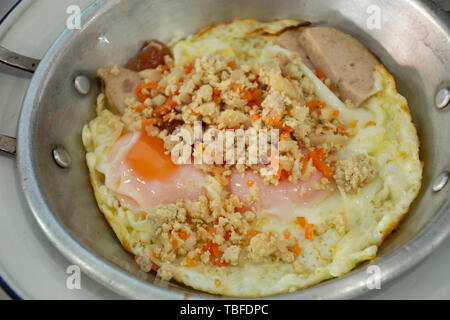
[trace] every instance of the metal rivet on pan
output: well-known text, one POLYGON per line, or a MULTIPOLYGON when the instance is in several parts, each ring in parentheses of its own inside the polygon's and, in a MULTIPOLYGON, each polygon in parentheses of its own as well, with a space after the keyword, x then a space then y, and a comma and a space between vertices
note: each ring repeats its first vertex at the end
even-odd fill
POLYGON ((436 107, 441 110, 442 110, 447 107, 450 103, 450 88, 448 87, 444 87, 439 90, 436 95, 435 100, 436 107))
POLYGON ((90 81, 87 76, 81 75, 79 75, 75 77, 74 81, 74 85, 76 89, 79 93, 83 95, 87 95, 90 91, 91 85, 90 81))
POLYGON ((450 178, 450 173, 447 171, 445 171, 441 173, 436 180, 436 181, 432 188, 434 192, 438 192, 442 190, 447 184, 450 178))
POLYGON ((58 166, 64 169, 69 168, 71 164, 71 158, 69 154, 65 149, 61 148, 54 148, 52 152, 54 160, 58 166))

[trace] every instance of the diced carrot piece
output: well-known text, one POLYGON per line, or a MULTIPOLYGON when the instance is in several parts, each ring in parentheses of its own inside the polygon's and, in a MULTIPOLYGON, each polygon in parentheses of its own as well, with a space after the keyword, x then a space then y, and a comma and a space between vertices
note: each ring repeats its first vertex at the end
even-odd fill
POLYGON ((247 186, 250 188, 254 185, 254 181, 252 180, 248 180, 247 182, 247 186))
POLYGON ((160 267, 156 264, 152 262, 152 269, 153 271, 157 271, 159 268, 160 267))
POLYGON ((259 106, 263 102, 262 95, 262 90, 260 89, 251 89, 244 92, 242 98, 248 101, 247 105, 252 107, 253 106, 259 106))
POLYGON ((221 90, 219 88, 215 87, 213 90, 213 100, 216 104, 220 104, 222 100, 220 94, 221 96, 221 90))
POLYGON ((174 96, 170 95, 166 102, 161 106, 155 109, 154 111, 154 115, 158 117, 164 116, 165 115, 174 109, 177 105, 177 104, 173 99, 173 97, 174 96))
POLYGON ((304 228, 306 226, 307 222, 305 217, 296 217, 296 223, 297 223, 302 227, 304 228))
POLYGON ((358 120, 354 120, 356 121, 351 122, 350 125, 353 129, 356 128, 359 121, 358 120))
POLYGON ((288 231, 287 229, 283 231, 283 235, 285 239, 289 239, 291 236, 291 232, 290 234, 289 229, 288 231))
POLYGON ((317 106, 318 108, 319 102, 317 98, 314 98, 312 99, 306 103, 306 105, 309 109, 310 112, 312 112, 317 106))
POLYGON ((186 267, 191 267, 195 266, 195 261, 189 257, 187 255, 186 260, 186 267))
POLYGON ((318 78, 322 80, 325 80, 326 79, 326 75, 324 74, 322 70, 316 67, 315 69, 315 73, 318 78))
POLYGON ((230 61, 229 61, 227 65, 232 69, 233 69, 233 70, 237 68, 237 64, 236 61, 232 60, 230 61))
POLYGON ((147 107, 143 104, 139 105, 137 108, 136 106, 136 111, 141 112, 145 110, 146 108, 147 107))
POLYGON ((148 94, 146 94, 142 93, 142 90, 145 89, 153 89, 158 90, 158 83, 156 82, 141 82, 136 88, 136 95, 138 99, 139 102, 144 103, 146 99, 150 97, 148 94))
POLYGON ((221 254, 220 250, 219 249, 217 244, 213 243, 211 248, 213 256, 217 256, 221 254))
POLYGON ((176 239, 172 239, 171 244, 173 249, 176 249, 178 246, 178 241, 176 239))
POLYGON ((269 116, 268 123, 274 125, 278 125, 279 121, 279 116, 277 115, 272 115, 270 118, 269 116))
POLYGON ((287 139, 290 135, 290 131, 283 131, 280 137, 280 141, 281 139, 282 141, 287 139))
POLYGON ((256 89, 252 91, 253 96, 254 100, 256 98, 258 98, 262 96, 262 90, 260 89, 256 89))
POLYGON ((191 236, 189 234, 185 232, 180 230, 181 231, 177 231, 177 233, 180 238, 181 239, 185 241, 186 240, 191 236))
POLYGON ((216 104, 220 104, 222 102, 222 98, 219 96, 215 96, 213 99, 213 100, 216 104))
POLYGON ((165 65, 164 64, 161 68, 161 72, 165 72, 169 70, 169 66, 165 65))
POLYGON ((283 170, 280 170, 280 174, 279 179, 281 181, 288 179, 291 174, 292 173, 285 170, 281 169, 283 170))
POLYGON ((171 120, 172 116, 170 113, 166 115, 163 117, 163 122, 167 122, 167 121, 171 120))
POLYGON ((328 167, 327 163, 324 161, 323 156, 323 149, 321 148, 314 151, 309 152, 308 155, 308 159, 312 159, 313 163, 313 164, 317 169, 318 171, 322 173, 325 178, 331 178, 334 174, 332 170, 328 167))
POLYGON ((297 257, 301 255, 302 251, 298 243, 296 243, 296 244, 291 247, 291 248, 295 255, 297 257))
POLYGON ((340 113, 341 112, 337 109, 335 109, 332 114, 334 117, 338 117, 340 113))
POLYGON ((216 234, 216 230, 217 231, 215 227, 212 227, 211 229, 210 227, 209 234, 212 235, 216 234))
POLYGON ((261 115, 257 114, 253 114, 250 116, 251 120, 255 121, 261 118, 261 115))
POLYGON ((343 124, 340 124, 338 127, 338 129, 342 131, 346 131, 347 127, 343 124))
POLYGON ((193 71, 194 67, 192 65, 188 65, 184 67, 185 74, 189 74, 193 71))
POLYGON ((205 253, 207 251, 209 251, 212 256, 219 256, 221 253, 219 249, 217 244, 210 240, 204 249, 205 253))
POLYGON ((241 98, 249 101, 252 100, 253 96, 250 90, 245 90, 247 91, 244 91, 241 97, 243 97, 241 98))
POLYGON ((141 125, 143 129, 144 128, 147 126, 149 126, 155 124, 156 120, 155 122, 155 119, 145 119, 141 121, 141 125))
POLYGON ((249 232, 249 236, 252 237, 253 237, 261 233, 262 232, 254 229, 251 229, 249 232))
POLYGON ((313 238, 313 233, 314 225, 312 224, 307 224, 305 227, 305 239, 310 240, 314 239, 313 238))

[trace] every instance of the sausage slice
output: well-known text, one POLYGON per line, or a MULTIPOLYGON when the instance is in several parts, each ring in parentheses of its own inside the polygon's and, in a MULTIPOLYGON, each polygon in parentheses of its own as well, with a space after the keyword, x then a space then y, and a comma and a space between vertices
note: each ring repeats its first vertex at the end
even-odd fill
POLYGON ((139 52, 127 63, 126 68, 135 71, 142 71, 148 69, 152 69, 165 64, 165 59, 163 58, 167 55, 172 57, 172 54, 169 48, 163 43, 159 41, 155 40, 149 40, 144 42, 139 52))
POLYGON ((99 78, 103 81, 104 91, 109 108, 114 112, 122 115, 127 107, 125 101, 129 98, 136 98, 136 88, 142 80, 138 72, 135 72, 125 68, 108 66, 103 68, 98 69, 97 74, 99 78))
POLYGON ((276 44, 296 53, 307 67, 314 69, 314 65, 309 58, 305 50, 300 43, 300 30, 290 30, 283 33, 275 39, 275 44, 276 44))
POLYGON ((305 50, 308 56, 314 65, 322 70, 325 74, 339 90, 344 100, 349 99, 353 102, 355 106, 358 106, 371 96, 374 92, 374 74, 375 66, 380 63, 369 50, 357 40, 351 36, 336 29, 329 27, 311 27, 303 30, 300 35, 300 44, 305 50))
POLYGON ((279 36, 277 43, 291 51, 296 52, 300 57, 305 65, 312 69, 317 67, 331 80, 333 85, 338 89, 344 101, 350 99, 357 108, 374 93, 375 87, 374 71, 376 65, 380 64, 373 54, 363 45, 353 37, 334 28, 328 27, 307 27, 299 30, 288 31, 279 36))

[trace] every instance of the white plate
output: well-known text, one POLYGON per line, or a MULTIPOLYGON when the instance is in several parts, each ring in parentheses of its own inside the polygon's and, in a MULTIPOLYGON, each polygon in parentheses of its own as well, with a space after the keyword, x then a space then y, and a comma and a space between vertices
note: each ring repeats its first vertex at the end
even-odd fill
MULTIPOLYGON (((69 290, 66 286, 67 275, 66 270, 70 264, 49 242, 38 227, 27 206, 17 179, 14 159, 0 156, 0 275, 14 293, 25 299, 116 299, 120 297, 85 276, 81 276, 81 290, 69 290)), ((0 27, 0 44, 10 49, 39 59, 64 28, 67 17, 66 8, 70 5, 76 4, 83 8, 93 1, 89 0, 23 0, 0 27)), ((450 238, 424 262, 404 276, 389 284, 382 284, 382 290, 375 290, 361 298, 390 299, 450 299, 450 279, 447 274, 450 263, 450 238)), ((15 136, 17 120, 22 99, 28 85, 30 76, 22 72, 14 72, 0 65, 0 133, 15 136)))

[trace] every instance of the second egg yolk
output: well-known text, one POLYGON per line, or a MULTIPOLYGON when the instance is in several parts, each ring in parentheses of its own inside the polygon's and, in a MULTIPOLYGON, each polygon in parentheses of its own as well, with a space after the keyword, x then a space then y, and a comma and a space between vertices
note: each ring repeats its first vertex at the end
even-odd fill
POLYGON ((126 157, 126 161, 128 164, 137 174, 146 179, 166 180, 173 174, 177 167, 172 161, 170 155, 165 155, 164 143, 162 139, 156 137, 148 136, 144 131, 139 139, 129 151, 126 157))

